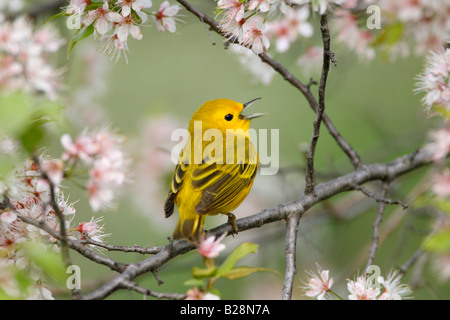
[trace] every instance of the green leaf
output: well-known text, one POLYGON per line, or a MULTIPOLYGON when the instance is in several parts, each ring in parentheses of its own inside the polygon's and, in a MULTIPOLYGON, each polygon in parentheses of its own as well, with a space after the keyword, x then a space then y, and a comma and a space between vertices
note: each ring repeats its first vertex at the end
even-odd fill
POLYGON ((199 279, 190 279, 186 281, 183 284, 190 287, 203 287, 204 285, 204 284, 203 280, 199 279))
POLYGON ((278 273, 274 270, 272 270, 268 268, 258 267, 252 267, 242 266, 230 270, 230 271, 221 274, 221 277, 232 280, 242 278, 256 272, 269 272, 278 273))
POLYGON ((30 118, 31 104, 30 98, 26 95, 22 93, 13 93, 15 94, 0 95, 0 134, 15 134, 20 132, 26 127, 28 122, 30 118))
POLYGON ((425 249, 435 252, 439 253, 450 252, 450 232, 446 231, 442 231, 442 232, 437 233, 430 238, 425 244, 425 249))
POLYGON ((258 245, 253 243, 247 242, 246 242, 239 245, 227 258, 218 269, 216 276, 219 277, 227 273, 231 270, 232 270, 236 263, 241 259, 251 253, 256 253, 258 249, 258 245))
POLYGON ((218 270, 216 266, 212 266, 207 268, 203 268, 193 267, 192 269, 192 273, 193 277, 197 279, 208 278, 214 277, 218 270))
POLYGON ((402 23, 398 23, 396 24, 388 25, 384 27, 382 32, 381 33, 375 40, 373 43, 374 46, 377 46, 381 44, 385 44, 389 46, 391 46, 397 43, 401 38, 403 34, 404 29, 404 25, 402 23))
POLYGON ((448 109, 443 106, 439 105, 435 106, 433 106, 433 110, 439 113, 443 116, 450 120, 450 110, 446 110, 448 109))
POLYGON ((34 152, 39 143, 42 141, 45 136, 45 131, 42 125, 47 122, 43 119, 37 119, 30 122, 28 126, 18 137, 20 141, 23 148, 30 153, 34 152))
POLYGON ((61 254, 49 248, 45 245, 41 243, 35 242, 29 242, 22 245, 25 250, 27 256, 35 265, 41 269, 52 278, 58 282, 61 283, 65 282, 67 276, 65 267, 61 257, 61 254))
POLYGON ((52 20, 56 18, 58 18, 64 15, 65 13, 65 11, 62 11, 52 16, 45 21, 44 22, 43 24, 45 24, 52 20))
POLYGON ((76 45, 76 43, 88 37, 94 32, 94 28, 93 24, 90 25, 82 29, 78 30, 77 31, 74 37, 70 40, 68 44, 67 55, 67 59, 69 59, 69 58, 74 46, 76 45))

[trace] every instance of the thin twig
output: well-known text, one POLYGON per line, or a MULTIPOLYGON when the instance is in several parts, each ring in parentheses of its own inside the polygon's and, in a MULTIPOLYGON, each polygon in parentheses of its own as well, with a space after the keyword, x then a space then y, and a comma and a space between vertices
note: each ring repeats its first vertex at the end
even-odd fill
MULTIPOLYGON (((106 266, 115 271, 121 272, 125 270, 127 265, 113 260, 109 258, 95 252, 88 247, 79 240, 66 239, 68 247, 75 250, 85 257, 92 261, 106 266)), ((39 221, 35 219, 26 216, 16 211, 14 211, 18 218, 24 222, 39 228, 43 230, 53 237, 59 241, 62 241, 63 238, 61 234, 52 228, 43 221, 39 221)))
POLYGON ((313 193, 314 189, 314 157, 316 148, 320 133, 320 127, 322 122, 322 118, 325 110, 325 92, 327 79, 330 66, 331 53, 330 46, 330 35, 328 25, 327 13, 321 16, 321 30, 324 49, 323 50, 323 61, 321 77, 319 87, 319 105, 316 111, 316 118, 313 124, 313 131, 308 151, 306 155, 306 164, 307 166, 305 178, 306 182, 305 193, 313 193))
POLYGON ((379 203, 383 203, 391 205, 401 205, 403 209, 404 210, 408 208, 408 205, 403 202, 399 200, 392 200, 382 196, 379 196, 371 192, 367 189, 362 186, 353 184, 351 184, 350 187, 355 190, 361 191, 363 193, 367 196, 374 199, 375 201, 379 203))
MULTIPOLYGON (((377 214, 375 220, 373 224, 373 228, 372 243, 369 252, 369 257, 365 268, 363 274, 365 274, 369 267, 373 263, 375 256, 376 251, 378 247, 379 235, 379 226, 382 220, 386 202, 380 200, 378 207, 377 214)), ((381 198, 385 198, 388 192, 389 188, 389 183, 387 182, 383 182, 381 194, 381 198)))
POLYGON ((32 156, 33 161, 37 166, 42 178, 48 183, 50 192, 50 198, 49 203, 50 207, 54 210, 57 215, 59 222, 60 231, 61 239, 60 239, 62 250, 61 250, 64 261, 67 266, 71 264, 70 259, 68 248, 67 239, 66 227, 65 223, 66 221, 64 215, 61 210, 58 204, 56 197, 56 190, 55 192, 56 187, 52 180, 50 179, 48 175, 42 168, 39 158, 35 155, 32 156))
POLYGON ((158 299, 159 299, 182 300, 186 298, 186 294, 172 293, 162 293, 151 290, 147 288, 142 287, 131 281, 126 280, 122 281, 120 285, 122 288, 130 290, 135 291, 145 296, 150 296, 154 297, 158 299))
POLYGON ((136 245, 132 246, 120 246, 107 244, 102 242, 96 241, 89 237, 86 232, 83 232, 83 236, 84 240, 82 242, 86 244, 94 245, 101 248, 105 249, 109 251, 117 251, 129 253, 150 254, 155 254, 162 250, 163 246, 155 247, 144 247, 136 245))

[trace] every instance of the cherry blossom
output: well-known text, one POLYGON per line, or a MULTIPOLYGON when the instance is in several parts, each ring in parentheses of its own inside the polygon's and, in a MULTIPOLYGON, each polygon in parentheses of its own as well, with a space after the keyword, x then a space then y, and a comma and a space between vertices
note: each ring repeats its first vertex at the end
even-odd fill
POLYGON ((330 289, 334 282, 333 278, 329 278, 329 270, 324 270, 317 264, 317 269, 318 273, 316 274, 313 272, 309 272, 310 278, 308 281, 307 285, 302 288, 308 291, 304 294, 309 297, 314 297, 318 300, 323 300, 326 294, 330 289))
POLYGON ((53 68, 48 62, 49 53, 56 52, 63 43, 55 30, 47 26, 37 29, 34 28, 29 20, 23 17, 19 17, 11 21, 7 20, 0 14, 0 64, 2 68, 0 75, 0 89, 8 91, 16 91, 20 90, 29 93, 44 93, 50 100, 56 100, 61 86, 61 82, 62 70, 53 68))
POLYGON ((380 293, 380 289, 374 286, 368 281, 366 277, 362 276, 358 276, 355 280, 348 280, 347 287, 349 293, 348 300, 376 300, 380 293))
POLYGON ((103 242, 104 238, 110 235, 111 234, 105 234, 104 231, 104 224, 100 225, 103 221, 103 217, 95 218, 94 217, 88 222, 81 222, 78 226, 74 228, 76 230, 75 231, 79 232, 79 238, 83 240, 84 238, 84 233, 86 233, 88 237, 95 241, 99 242, 103 242))
POLYGON ((153 13, 153 17, 156 24, 158 30, 162 32, 166 30, 172 33, 176 31, 176 27, 175 18, 180 8, 178 5, 172 5, 171 7, 169 1, 164 1, 161 5, 158 11, 153 13))
POLYGON ((127 41, 128 35, 130 35, 137 40, 141 40, 143 36, 139 27, 132 18, 118 14, 117 12, 109 12, 108 15, 108 20, 116 24, 114 31, 114 33, 117 37, 122 43, 127 41))
POLYGON ((441 173, 438 173, 433 176, 431 190, 432 188, 433 193, 438 196, 444 198, 450 198, 450 170, 449 168, 445 168, 441 173))
POLYGON ((266 24, 267 26, 267 34, 270 39, 274 39, 276 46, 276 50, 279 52, 284 52, 288 50, 290 46, 299 36, 310 37, 313 35, 313 29, 311 24, 307 20, 309 16, 309 10, 305 7, 298 9, 287 7, 284 12, 285 16, 278 21, 274 21, 266 24))
POLYGON ((217 4, 218 9, 222 9, 223 20, 228 21, 233 20, 238 21, 242 20, 244 18, 245 10, 244 3, 238 0, 219 0, 217 4))
POLYGON ((267 38, 263 33, 264 28, 264 24, 260 20, 256 18, 252 18, 245 23, 243 27, 243 31, 242 44, 245 46, 250 47, 256 54, 260 54, 264 52, 269 48, 270 44, 269 40, 267 38))
POLYGON ((435 106, 441 106, 450 111, 450 85, 449 81, 450 65, 450 49, 447 49, 441 53, 430 52, 427 58, 427 63, 424 72, 418 76, 417 91, 426 93, 422 100, 422 102, 428 112, 435 106))
POLYGON ((88 167, 89 173, 89 179, 86 186, 88 191, 90 207, 95 211, 106 207, 110 207, 117 192, 124 186, 127 179, 126 173, 128 169, 129 160, 120 147, 122 141, 121 137, 104 128, 95 133, 91 134, 84 132, 76 138, 75 144, 69 134, 64 134, 61 138, 61 143, 65 150, 62 156, 62 160, 66 161, 71 165, 76 165, 78 159, 82 160, 83 164, 88 167))
POLYGON ((203 238, 201 239, 199 244, 197 250, 204 258, 208 258, 212 259, 217 257, 221 251, 223 251, 226 247, 224 244, 220 243, 223 239, 225 236, 225 234, 220 237, 216 239, 215 236, 210 236, 207 238, 203 238))
POLYGON ((440 161, 446 158, 450 151, 450 126, 446 126, 448 127, 436 130, 432 130, 429 134, 430 142, 426 144, 425 149, 429 152, 430 156, 433 161, 440 161))
POLYGON ((220 300, 220 297, 211 293, 204 293, 206 292, 200 290, 196 287, 192 288, 194 289, 189 289, 187 292, 185 300, 220 300))
POLYGON ((398 271, 391 271, 386 280, 382 276, 377 279, 378 283, 383 286, 383 290, 381 294, 377 299, 380 300, 401 300, 407 298, 411 298, 412 291, 408 285, 400 283, 402 276, 398 271))
POLYGON ((108 14, 110 11, 108 2, 106 1, 101 8, 96 9, 88 12, 87 15, 84 20, 84 24, 88 26, 94 23, 94 27, 96 32, 101 36, 104 35, 110 30, 111 26, 109 23, 108 18, 108 14))
POLYGON ((277 3, 278 0, 250 0, 248 9, 250 10, 254 10, 257 9, 261 12, 268 12, 270 9, 271 5, 277 3))

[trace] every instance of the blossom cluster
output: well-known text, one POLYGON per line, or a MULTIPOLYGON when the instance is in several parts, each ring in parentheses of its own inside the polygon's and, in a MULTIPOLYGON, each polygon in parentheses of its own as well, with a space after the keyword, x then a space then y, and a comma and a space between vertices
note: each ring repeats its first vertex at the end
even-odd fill
POLYGON ((60 80, 63 73, 61 69, 54 68, 49 62, 52 53, 54 53, 62 46, 63 41, 54 29, 47 25, 36 29, 31 22, 26 18, 22 16, 11 21, 6 19, 0 12, 0 64, 1 68, 0 77, 0 90, 11 91, 24 91, 30 93, 43 93, 50 99, 55 100, 57 97, 57 93, 60 88, 60 80))
POLYGON ((423 105, 424 105, 429 113, 433 107, 441 107, 450 112, 450 49, 445 49, 445 51, 441 49, 436 52, 431 50, 427 58, 427 63, 423 72, 418 78, 417 91, 424 92, 426 93, 422 100, 423 105))
MULTIPOLYGON (((51 187, 47 178, 42 177, 44 172, 50 178, 55 172, 45 170, 52 167, 55 160, 44 158, 39 160, 41 170, 35 162, 28 161, 19 169, 15 171, 7 182, 0 182, 3 191, 8 197, 9 206, 0 210, 0 255, 5 258, 0 261, 0 275, 8 275, 8 281, 0 281, 0 288, 6 292, 9 296, 18 298, 23 295, 12 275, 17 270, 25 270, 31 274, 31 278, 36 281, 35 285, 30 287, 31 292, 27 292, 25 297, 31 299, 52 299, 51 292, 41 284, 45 278, 45 274, 38 268, 34 267, 26 253, 22 248, 21 244, 31 242, 41 242, 47 245, 52 250, 60 250, 53 244, 55 239, 39 228, 24 222, 21 218, 30 218, 44 224, 58 232, 60 231, 60 222, 55 207, 51 205, 51 187)), ((102 241, 105 236, 101 219, 93 219, 88 222, 82 222, 75 226, 73 224, 76 213, 74 206, 64 194, 60 188, 54 186, 57 209, 63 216, 67 237, 75 239, 83 239, 84 232, 94 240, 102 241)))
MULTIPOLYGON (((37 164, 28 160, 24 165, 20 167, 9 177, 8 181, 0 182, 2 193, 8 195, 9 205, 0 210, 0 256, 4 257, 2 262, 4 268, 0 267, 0 274, 8 274, 16 269, 23 270, 28 270, 31 274, 32 279, 36 280, 37 285, 44 277, 43 271, 33 267, 25 252, 20 245, 28 242, 45 241, 53 250, 57 250, 52 244, 54 239, 40 229, 21 220, 22 217, 38 220, 56 231, 60 231, 60 223, 55 208, 49 204, 51 195, 50 186, 47 180, 43 178, 37 164)), ((69 228, 77 211, 59 188, 55 188, 56 202, 59 210, 65 218, 65 227, 69 228)), ((1 283, 2 290, 6 290, 11 297, 19 297, 20 292, 18 292, 12 276, 8 283, 1 283)), ((52 160, 44 158, 39 161, 45 167, 52 160)), ((40 290, 36 287, 37 292, 49 292, 42 288, 40 290)), ((49 298, 47 293, 45 298, 49 298)))
POLYGON ((61 138, 61 143, 65 151, 62 156, 62 160, 68 164, 69 168, 66 173, 70 176, 75 169, 80 165, 87 169, 89 174, 89 179, 86 186, 89 196, 89 202, 92 209, 96 211, 106 207, 110 207, 117 193, 122 190, 127 180, 127 172, 129 165, 129 160, 121 148, 122 138, 106 129, 102 129, 91 134, 85 131, 73 140, 69 134, 64 134, 61 138))
MULTIPOLYGON (((411 297, 412 292, 408 285, 400 283, 402 276, 398 271, 391 271, 386 279, 380 275, 376 280, 377 285, 374 285, 373 280, 365 276, 359 276, 352 280, 347 280, 348 300, 400 300, 411 297)), ((306 296, 318 299, 318 300, 327 299, 333 299, 333 296, 340 298, 338 295, 331 290, 334 281, 332 277, 329 276, 329 270, 324 270, 318 265, 318 270, 317 274, 313 272, 309 272, 310 277, 307 284, 303 288, 306 296)))
POLYGON ((108 54, 114 59, 118 60, 122 56, 126 57, 126 53, 128 50, 128 36, 140 41, 143 37, 141 27, 145 25, 150 17, 152 17, 159 31, 168 31, 172 33, 176 31, 176 25, 177 15, 180 8, 178 5, 170 5, 167 0, 162 3, 157 11, 152 12, 146 11, 152 7, 152 0, 120 0, 112 1, 71 0, 69 5, 65 10, 65 14, 69 16, 67 23, 67 27, 79 29, 79 32, 92 33, 102 44, 104 52, 108 54))

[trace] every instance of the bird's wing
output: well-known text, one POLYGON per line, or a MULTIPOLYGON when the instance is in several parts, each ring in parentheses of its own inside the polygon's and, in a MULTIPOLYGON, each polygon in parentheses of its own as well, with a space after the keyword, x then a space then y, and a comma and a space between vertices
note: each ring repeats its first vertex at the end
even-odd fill
POLYGON ((216 211, 215 213, 222 208, 227 206, 234 201, 241 191, 247 187, 253 180, 256 174, 258 166, 258 158, 256 150, 253 143, 249 142, 249 146, 246 150, 246 155, 243 161, 238 161, 235 155, 235 161, 231 161, 234 163, 219 163, 207 158, 192 172, 191 176, 193 189, 202 190, 202 197, 195 209, 201 215, 216 211))
POLYGON ((191 154, 186 151, 190 151, 186 148, 185 148, 180 155, 179 162, 176 167, 174 173, 172 177, 170 188, 165 202, 164 209, 166 218, 170 217, 174 213, 174 208, 175 198, 177 193, 181 188, 189 165, 187 160, 191 154))

